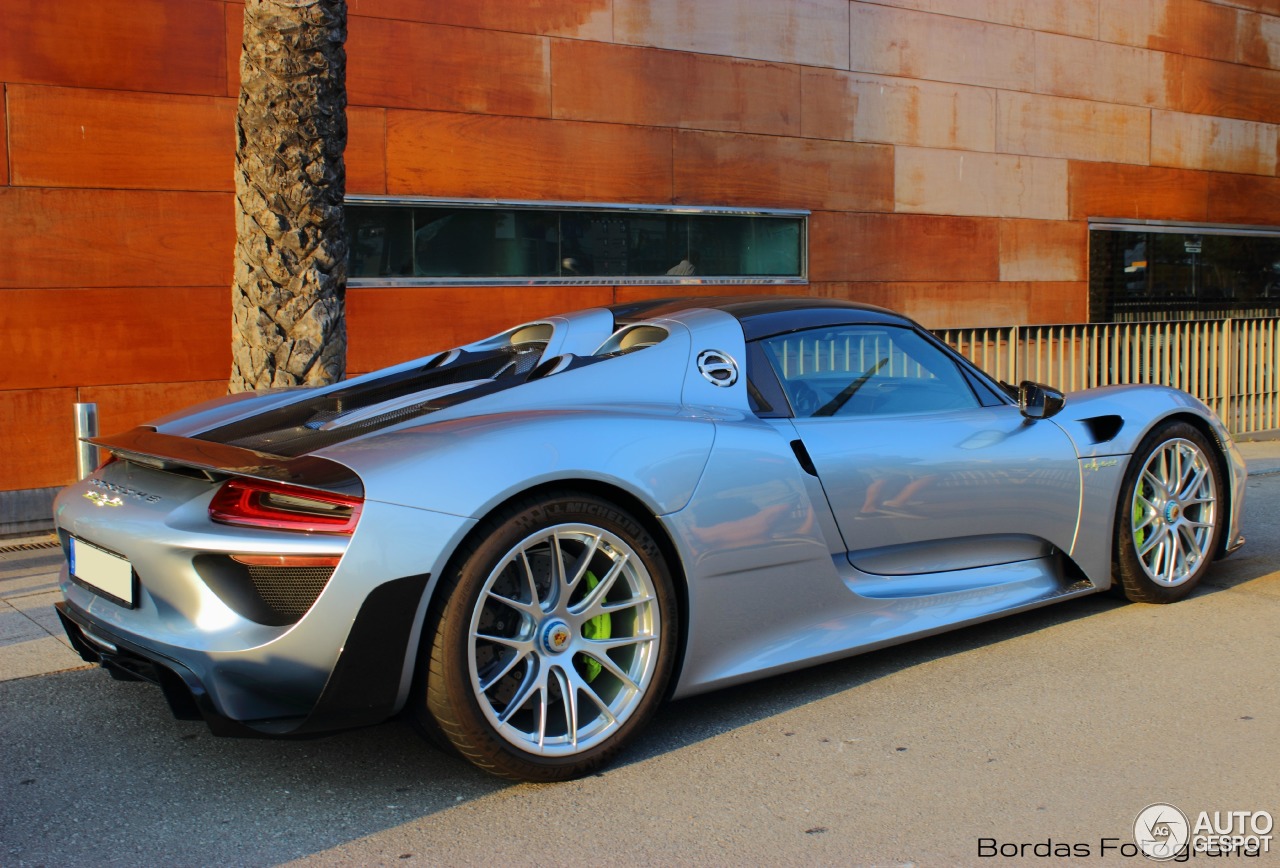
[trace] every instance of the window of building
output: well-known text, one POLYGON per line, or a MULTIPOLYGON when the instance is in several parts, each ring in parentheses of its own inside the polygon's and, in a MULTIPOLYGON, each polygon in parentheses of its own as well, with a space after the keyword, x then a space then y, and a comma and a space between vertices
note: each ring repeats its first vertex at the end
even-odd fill
POLYGON ((697 283, 738 282, 804 283, 807 211, 576 204, 348 198, 346 220, 349 244, 348 275, 352 285, 459 283, 561 282, 584 283, 648 282, 697 283))
POLYGON ((1243 316, 1270 316, 1280 314, 1280 230, 1211 226, 1179 226, 1114 223, 1090 225, 1090 315, 1094 322, 1197 319, 1243 316))

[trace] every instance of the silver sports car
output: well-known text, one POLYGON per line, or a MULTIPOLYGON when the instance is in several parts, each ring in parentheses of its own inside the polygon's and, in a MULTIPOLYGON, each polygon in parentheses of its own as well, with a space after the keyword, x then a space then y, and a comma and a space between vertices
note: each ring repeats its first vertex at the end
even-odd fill
POLYGON ((97 442, 110 456, 92 477, 64 489, 54 508, 67 563, 59 612, 74 647, 118 678, 155 681, 179 718, 202 719, 218 734, 289 736, 375 723, 405 710, 426 736, 499 776, 546 781, 580 776, 610 761, 668 697, 681 697, 1112 588, 1139 602, 1171 602, 1189 594, 1215 559, 1239 547, 1245 473, 1229 434, 1209 409, 1185 393, 1161 387, 1113 387, 1064 396, 1044 386, 998 384, 910 320, 875 307, 816 299, 671 299, 585 310, 531 322, 486 339, 327 387, 228 397, 97 442))

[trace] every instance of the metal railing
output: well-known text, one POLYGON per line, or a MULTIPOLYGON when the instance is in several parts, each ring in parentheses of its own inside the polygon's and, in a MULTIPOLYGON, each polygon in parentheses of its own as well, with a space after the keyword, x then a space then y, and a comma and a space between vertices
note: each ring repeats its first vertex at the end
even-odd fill
POLYGON ((1197 396, 1215 411, 1234 435, 1280 429, 1280 318, 1265 318, 1025 326, 936 330, 936 334, 994 377, 1012 383, 1028 379, 1069 391, 1113 384, 1149 383, 1173 386, 1197 396))

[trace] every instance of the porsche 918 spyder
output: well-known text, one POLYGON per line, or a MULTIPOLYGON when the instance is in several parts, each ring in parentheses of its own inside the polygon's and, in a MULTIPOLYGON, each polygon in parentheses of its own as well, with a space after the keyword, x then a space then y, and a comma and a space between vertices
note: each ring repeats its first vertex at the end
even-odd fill
POLYGON ((1244 465, 1223 425, 1205 405, 1183 392, 1155 386, 1108 387, 1065 396, 1042 385, 997 383, 914 322, 879 308, 823 299, 741 298, 640 302, 546 317, 483 340, 325 387, 229 396, 95 442, 109 457, 93 475, 63 490, 54 507, 66 559, 59 613, 75 649, 119 678, 152 680, 180 718, 202 719, 219 735, 296 736, 379 722, 405 711, 426 736, 495 774, 526 780, 562 780, 597 770, 632 739, 663 702, 1111 588, 1138 602, 1170 602, 1190 594, 1214 559, 1241 546, 1244 465))

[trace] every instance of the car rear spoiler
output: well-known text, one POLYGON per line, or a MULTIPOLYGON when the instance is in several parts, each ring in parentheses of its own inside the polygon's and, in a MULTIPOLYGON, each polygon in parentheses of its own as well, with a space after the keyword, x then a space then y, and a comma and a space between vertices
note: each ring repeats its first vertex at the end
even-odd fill
POLYGON ((196 470, 219 476, 240 476, 286 483, 307 488, 363 497, 363 484, 353 470, 335 461, 310 455, 284 458, 233 445, 161 433, 152 427, 141 426, 119 434, 90 438, 85 441, 109 451, 117 457, 166 471, 196 470))

